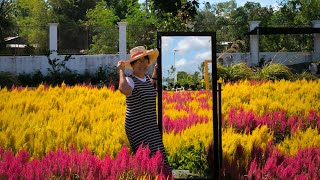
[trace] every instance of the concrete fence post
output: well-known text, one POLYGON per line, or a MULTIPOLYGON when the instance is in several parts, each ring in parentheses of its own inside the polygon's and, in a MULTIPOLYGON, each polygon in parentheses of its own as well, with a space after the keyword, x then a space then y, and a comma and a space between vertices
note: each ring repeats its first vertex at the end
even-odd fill
POLYGON ((119 54, 120 60, 126 60, 127 54, 126 37, 126 30, 127 22, 119 22, 117 23, 119 27, 119 54))
MULTIPOLYGON (((314 51, 312 56, 312 60, 320 60, 320 35, 319 33, 315 33, 314 35, 313 33, 313 38, 314 42, 313 49, 314 51)), ((320 20, 313 20, 312 23, 313 27, 316 28, 320 28, 320 20)))
POLYGON ((57 55, 58 45, 58 32, 57 27, 58 29, 58 23, 49 23, 49 50, 51 54, 51 55, 55 56, 57 55))
MULTIPOLYGON (((250 35, 250 59, 248 63, 248 66, 255 66, 259 64, 259 35, 250 35)), ((254 28, 259 27, 259 24, 262 22, 260 21, 249 21, 250 29, 251 32, 254 28)))

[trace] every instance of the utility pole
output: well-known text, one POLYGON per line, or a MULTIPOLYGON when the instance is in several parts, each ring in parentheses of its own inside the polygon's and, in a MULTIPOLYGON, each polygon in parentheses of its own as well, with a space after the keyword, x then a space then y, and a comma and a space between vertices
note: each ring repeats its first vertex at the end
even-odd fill
POLYGON ((177 73, 176 60, 175 55, 177 51, 180 51, 177 49, 172 50, 174 51, 174 87, 176 85, 177 81, 177 73))
POLYGON ((148 14, 148 0, 146 0, 145 7, 146 5, 146 11, 148 14))

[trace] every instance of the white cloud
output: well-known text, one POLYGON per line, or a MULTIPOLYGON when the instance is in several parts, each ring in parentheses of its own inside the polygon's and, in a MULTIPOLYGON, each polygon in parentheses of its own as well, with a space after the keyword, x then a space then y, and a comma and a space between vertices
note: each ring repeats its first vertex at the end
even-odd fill
POLYGON ((196 71, 198 71, 198 66, 200 65, 200 61, 193 61, 182 58, 183 59, 179 59, 176 63, 176 67, 178 72, 181 71, 188 72, 186 73, 192 74, 196 71))
POLYGON ((206 48, 210 48, 211 44, 210 40, 212 39, 209 37, 202 37, 190 36, 192 37, 187 37, 178 42, 177 47, 174 48, 180 51, 177 52, 180 53, 185 53, 189 51, 206 48))
POLYGON ((176 63, 176 67, 178 68, 184 66, 188 64, 188 61, 187 60, 183 58, 183 59, 178 60, 176 63))
POLYGON ((205 60, 211 60, 212 56, 212 55, 211 51, 207 51, 205 52, 196 54, 194 57, 194 61, 196 61, 201 62, 205 60))
POLYGON ((166 36, 162 36, 164 37, 161 37, 161 44, 162 42, 161 46, 162 50, 167 51, 169 50, 170 45, 173 41, 173 37, 166 36))

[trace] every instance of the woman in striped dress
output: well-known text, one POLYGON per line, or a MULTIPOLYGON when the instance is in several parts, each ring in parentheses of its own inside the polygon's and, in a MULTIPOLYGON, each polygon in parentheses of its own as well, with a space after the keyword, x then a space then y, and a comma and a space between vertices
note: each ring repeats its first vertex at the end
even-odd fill
POLYGON ((134 47, 130 52, 130 59, 126 61, 119 61, 117 66, 119 74, 119 89, 122 94, 126 95, 126 107, 125 130, 132 150, 135 154, 141 143, 144 146, 148 146, 151 152, 151 155, 155 154, 159 149, 164 158, 165 169, 170 171, 161 135, 157 123, 156 107, 157 83, 157 64, 155 67, 151 79, 146 73, 150 65, 156 61, 159 53, 157 50, 147 50, 142 46, 134 47), (132 68, 133 72, 130 76, 126 77, 124 73, 125 68, 132 68))

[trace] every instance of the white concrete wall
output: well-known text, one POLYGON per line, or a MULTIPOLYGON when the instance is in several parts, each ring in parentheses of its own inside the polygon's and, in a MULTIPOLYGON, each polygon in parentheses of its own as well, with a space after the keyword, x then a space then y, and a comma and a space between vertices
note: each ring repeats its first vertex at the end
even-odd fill
MULTIPOLYGON (((320 56, 317 54, 306 52, 260 52, 259 55, 259 59, 263 58, 266 62, 270 60, 274 63, 279 63, 287 65, 297 64, 309 62, 312 62, 312 57, 316 56, 320 56)), ((249 64, 250 58, 250 53, 248 52, 246 53, 227 53, 222 56, 224 60, 224 65, 228 66, 233 63, 237 63, 242 62, 249 64)), ((220 53, 217 53, 218 56, 220 56, 220 53)))
MULTIPOLYGON (((48 58, 45 56, 0 56, 0 71, 10 72, 15 74, 28 73, 32 73, 36 72, 40 70, 42 74, 46 75, 48 72, 48 68, 52 68, 51 67, 48 62, 48 58)), ((71 59, 66 63, 66 67, 73 71, 77 71, 78 74, 83 74, 86 70, 91 73, 95 73, 99 68, 99 67, 107 65, 107 66, 112 67, 116 66, 119 59, 119 54, 115 55, 73 55, 71 59)), ((63 56, 57 56, 60 57, 63 59, 63 56)))
POLYGON ((260 52, 260 60, 262 57, 265 61, 272 60, 273 63, 279 63, 287 65, 290 65, 302 63, 312 62, 312 54, 308 52, 275 52, 271 53, 265 52, 260 52))
MULTIPOLYGON (((48 68, 52 67, 48 64, 48 60, 46 56, 0 56, 0 71, 10 72, 15 74, 28 73, 32 73, 36 72, 40 70, 42 74, 46 75, 48 72, 48 68)), ((73 59, 69 60, 66 65, 69 69, 73 71, 77 71, 77 73, 82 74, 86 71, 90 73, 94 73, 102 66, 115 67, 119 59, 119 54, 112 54, 110 55, 72 55, 73 59)), ((259 52, 259 59, 263 58, 266 62, 270 60, 275 63, 281 63, 286 65, 299 64, 299 63, 312 62, 312 57, 317 56, 319 57, 319 54, 306 53, 300 52, 259 52)), ((227 53, 223 55, 224 61, 224 65, 229 65, 235 63, 244 62, 248 64, 248 61, 250 61, 250 53, 249 52, 245 53, 227 53)), ((147 73, 150 74, 153 72, 151 67, 147 73)), ((126 74, 128 74, 132 71, 128 70, 127 69, 126 74)), ((63 55, 59 57, 63 59, 63 55)), ((130 57, 127 55, 127 59, 130 57)), ((220 53, 217 54, 219 57, 220 53)))

